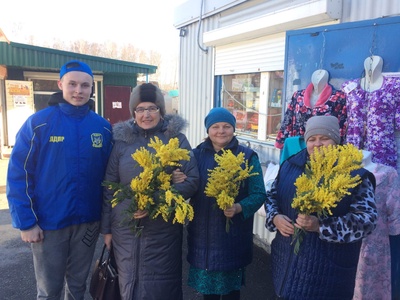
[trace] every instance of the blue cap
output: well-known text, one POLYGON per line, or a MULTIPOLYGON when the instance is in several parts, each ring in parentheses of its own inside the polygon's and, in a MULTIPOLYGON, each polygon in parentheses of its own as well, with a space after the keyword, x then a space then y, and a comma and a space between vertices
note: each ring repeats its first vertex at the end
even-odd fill
POLYGON ((217 107, 210 110, 204 121, 207 132, 208 134, 208 129, 214 124, 220 122, 224 122, 228 123, 233 126, 233 127, 235 131, 236 123, 236 119, 230 111, 225 108, 221 107, 217 107))
POLYGON ((88 65, 87 64, 77 60, 73 60, 68 62, 60 68, 60 79, 67 73, 73 71, 77 71, 86 73, 93 77, 93 75, 92 71, 88 65))

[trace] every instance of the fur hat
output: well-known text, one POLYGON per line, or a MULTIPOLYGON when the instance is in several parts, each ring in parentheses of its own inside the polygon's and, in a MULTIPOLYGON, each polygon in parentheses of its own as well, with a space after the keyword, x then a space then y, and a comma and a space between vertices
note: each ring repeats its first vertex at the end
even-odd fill
POLYGON ((60 70, 60 79, 67 73, 73 71, 77 71, 86 73, 93 77, 93 74, 91 69, 87 64, 77 60, 72 60, 63 65, 60 70))
POLYGON ((134 112, 137 106, 142 102, 153 102, 156 106, 160 108, 160 112, 161 116, 164 116, 166 112, 165 109, 165 102, 164 97, 160 89, 156 86, 150 83, 144 83, 144 84, 136 86, 132 91, 130 96, 129 107, 130 112, 133 118, 135 116, 134 112))
POLYGON ((208 134, 208 132, 209 128, 214 124, 220 122, 224 122, 228 123, 233 126, 234 130, 235 130, 236 123, 236 119, 230 111, 225 108, 221 107, 218 107, 211 109, 207 116, 206 117, 204 123, 208 134))
POLYGON ((340 136, 339 122, 337 118, 333 116, 321 115, 323 116, 314 116, 309 119, 306 123, 306 128, 304 137, 306 142, 311 136, 318 134, 324 135, 329 137, 337 143, 335 144, 340 144, 341 139, 340 136))

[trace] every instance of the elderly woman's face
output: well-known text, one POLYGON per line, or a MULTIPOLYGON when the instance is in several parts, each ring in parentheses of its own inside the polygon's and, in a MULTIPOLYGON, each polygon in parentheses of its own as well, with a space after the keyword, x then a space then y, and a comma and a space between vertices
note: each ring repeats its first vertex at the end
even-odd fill
POLYGON ((215 150, 218 151, 227 145, 232 139, 234 135, 234 129, 232 125, 228 123, 224 122, 217 122, 219 123, 215 123, 209 127, 208 131, 208 135, 212 143, 215 150))
POLYGON ((328 136, 324 135, 317 134, 310 137, 309 138, 306 142, 307 152, 308 150, 309 155, 313 154, 315 148, 324 147, 322 146, 326 147, 329 145, 336 145, 336 142, 328 136))
POLYGON ((135 120, 139 127, 140 127, 146 130, 146 129, 150 129, 155 127, 159 122, 161 118, 161 116, 159 108, 152 102, 142 102, 136 107, 135 112, 135 120))

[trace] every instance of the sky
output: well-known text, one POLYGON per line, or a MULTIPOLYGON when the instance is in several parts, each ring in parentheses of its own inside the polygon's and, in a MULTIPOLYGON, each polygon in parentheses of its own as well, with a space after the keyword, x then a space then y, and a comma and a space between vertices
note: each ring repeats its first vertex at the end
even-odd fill
POLYGON ((174 8, 185 0, 123 0, 99 1, 73 0, 64 1, 44 0, 3 0, 1 5, 0 18, 0 27, 11 42, 28 43, 30 35, 34 37, 36 43, 42 45, 48 40, 50 45, 53 40, 72 41, 82 39, 91 42, 102 43, 108 41, 120 44, 132 44, 139 49, 148 50, 155 50, 161 53, 177 53, 179 49, 179 31, 173 25, 174 8))

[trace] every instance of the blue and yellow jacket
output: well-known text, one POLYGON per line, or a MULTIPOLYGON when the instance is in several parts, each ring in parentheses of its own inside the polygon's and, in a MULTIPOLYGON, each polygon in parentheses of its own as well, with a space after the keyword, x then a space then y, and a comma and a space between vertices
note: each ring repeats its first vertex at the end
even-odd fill
POLYGON ((112 134, 109 122, 91 110, 90 102, 82 106, 78 107, 71 105, 64 100, 61 93, 55 93, 50 100, 50 106, 30 116, 23 125, 16 136, 16 142, 11 154, 8 168, 7 181, 7 195, 13 226, 22 230, 28 230, 37 224, 44 230, 56 230, 72 225, 90 222, 99 221, 101 216, 102 200, 102 182, 112 145, 112 134))

